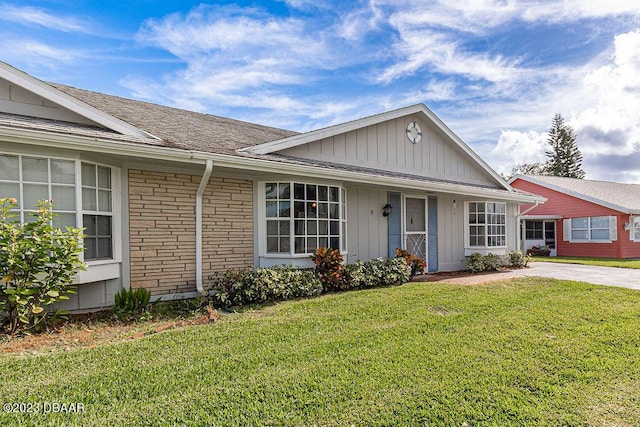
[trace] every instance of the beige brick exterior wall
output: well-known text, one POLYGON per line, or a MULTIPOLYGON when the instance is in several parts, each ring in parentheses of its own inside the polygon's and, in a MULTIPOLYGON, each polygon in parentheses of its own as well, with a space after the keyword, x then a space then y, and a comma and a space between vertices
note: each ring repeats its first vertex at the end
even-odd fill
MULTIPOLYGON (((195 199, 201 176, 131 169, 129 173, 130 249, 131 288, 145 287, 155 295, 195 291, 196 268, 195 263, 195 199)), ((207 276, 216 271, 253 266, 253 182, 246 180, 211 177, 203 197, 203 276, 206 284, 207 276)))

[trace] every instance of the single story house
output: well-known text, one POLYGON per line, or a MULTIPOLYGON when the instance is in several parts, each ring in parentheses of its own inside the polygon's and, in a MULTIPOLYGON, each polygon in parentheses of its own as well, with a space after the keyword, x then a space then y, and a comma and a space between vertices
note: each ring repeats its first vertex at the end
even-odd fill
POLYGON ((300 133, 47 83, 0 62, 0 197, 15 197, 20 203, 19 213, 24 220, 38 199, 54 198, 57 224, 85 227, 84 258, 89 268, 78 275, 78 292, 68 303, 66 309, 85 309, 112 305, 115 293, 124 288, 147 288, 157 299, 185 298, 197 295, 212 272, 245 267, 287 264, 311 266, 310 256, 318 246, 340 249, 348 262, 392 255, 399 246, 427 259, 429 272, 465 269, 467 256, 473 252, 500 253, 518 249, 518 217, 520 205, 539 202, 545 199, 516 191, 491 168, 422 103, 306 133, 300 133))
POLYGON ((543 204, 522 207, 522 247, 525 251, 533 246, 548 245, 551 249, 551 255, 568 256, 618 258, 640 258, 640 185, 548 176, 538 176, 516 175, 509 182, 514 188, 543 196, 548 200, 543 204))

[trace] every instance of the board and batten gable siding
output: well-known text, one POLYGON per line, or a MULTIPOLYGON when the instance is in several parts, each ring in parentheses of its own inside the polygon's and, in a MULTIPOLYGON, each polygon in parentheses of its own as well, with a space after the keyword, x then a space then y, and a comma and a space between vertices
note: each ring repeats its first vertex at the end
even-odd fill
MULTIPOLYGON (((519 189, 546 197, 547 201, 528 212, 527 215, 546 216, 544 215, 555 216, 559 215, 565 218, 572 218, 602 216, 617 216, 617 240, 610 243, 591 243, 569 242, 564 240, 564 225, 562 220, 556 220, 556 247, 558 256, 573 256, 619 258, 635 258, 640 257, 640 243, 631 241, 629 231, 624 230, 624 223, 630 221, 629 215, 620 212, 610 208, 603 206, 521 179, 516 179, 511 185, 515 188, 519 189)), ((528 206, 522 206, 522 211, 526 210, 528 206)))
POLYGON ((19 86, 15 85, 4 79, 0 79, 0 111, 7 113, 40 118, 56 120, 82 124, 94 125, 94 123, 79 115, 57 105, 19 86))
MULTIPOLYGON (((145 288, 155 295, 190 292, 195 292, 196 271, 195 242, 195 199, 201 176, 133 169, 128 171, 129 185, 129 203, 130 275, 132 288, 145 288)), ((216 271, 249 267, 253 265, 253 182, 247 180, 223 178, 212 176, 203 196, 203 278, 216 271)))
POLYGON ((390 120, 299 146, 286 149, 279 152, 281 154, 296 157, 378 169, 395 172, 499 188, 499 186, 489 174, 434 126, 427 123, 421 114, 412 115, 390 120), (406 125, 414 120, 422 127, 422 139, 418 144, 411 144, 406 135, 406 125))

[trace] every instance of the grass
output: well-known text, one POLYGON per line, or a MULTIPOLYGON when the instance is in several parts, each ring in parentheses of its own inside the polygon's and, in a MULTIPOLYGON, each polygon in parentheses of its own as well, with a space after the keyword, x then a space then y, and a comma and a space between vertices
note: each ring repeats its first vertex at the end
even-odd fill
POLYGON ((562 263, 590 265, 610 267, 628 268, 635 269, 640 269, 640 259, 619 259, 599 258, 577 257, 533 257, 532 261, 538 261, 562 263))
POLYGON ((640 425, 640 293, 632 290, 533 278, 477 286, 463 286, 433 283, 411 283, 404 286, 343 293, 273 305, 259 310, 226 316, 222 322, 162 332, 137 340, 92 348, 0 357, 3 384, 0 390, 0 402, 83 402, 86 414, 0 414, 0 425, 202 425, 368 425, 462 425, 477 426, 640 425))

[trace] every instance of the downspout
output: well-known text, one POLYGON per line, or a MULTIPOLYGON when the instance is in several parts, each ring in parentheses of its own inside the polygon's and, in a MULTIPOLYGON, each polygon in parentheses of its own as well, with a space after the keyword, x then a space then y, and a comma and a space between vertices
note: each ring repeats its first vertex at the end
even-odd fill
POLYGON ((213 164, 212 160, 208 159, 206 161, 205 170, 198 189, 196 197, 196 276, 196 286, 197 292, 201 294, 204 292, 203 283, 203 263, 202 259, 203 251, 203 238, 202 234, 203 220, 203 207, 202 200, 205 189, 209 181, 213 168, 213 164))

